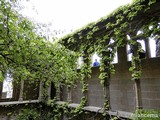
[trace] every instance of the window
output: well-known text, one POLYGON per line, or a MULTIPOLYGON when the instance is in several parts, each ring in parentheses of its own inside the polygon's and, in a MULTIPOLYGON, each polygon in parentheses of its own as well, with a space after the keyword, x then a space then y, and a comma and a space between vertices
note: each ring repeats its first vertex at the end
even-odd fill
POLYGON ((149 41, 150 53, 151 57, 150 55, 151 59, 152 57, 156 57, 156 40, 155 42, 154 38, 150 38, 149 41))
POLYGON ((2 95, 2 99, 8 98, 12 98, 13 90, 12 82, 13 80, 12 75, 9 73, 7 73, 3 82, 2 95))
POLYGON ((77 61, 77 69, 80 69, 82 66, 84 62, 83 59, 83 57, 79 57, 77 61))
POLYGON ((92 55, 91 59, 92 63, 92 66, 99 66, 100 64, 100 59, 101 59, 96 52, 92 55), (97 64, 94 65, 95 62, 99 63, 96 65, 97 64))
MULTIPOLYGON (((118 59, 117 48, 113 59, 112 64, 118 63, 118 59)), ((111 38, 109 43, 110 45, 114 43, 115 41, 115 40, 111 38)), ((112 51, 111 47, 110 49, 109 47, 108 49, 112 51)))
POLYGON ((112 62, 114 64, 118 63, 118 55, 116 50, 116 52, 112 62))
MULTIPOLYGON (((127 45, 127 57, 128 61, 131 61, 132 59, 133 54, 131 48, 131 46, 129 45, 127 45)), ((144 52, 144 56, 145 56, 146 49, 145 46, 145 42, 142 40, 137 40, 138 44, 139 42, 142 47, 143 52, 144 50, 143 54, 144 52)), ((141 51, 139 55, 141 56, 141 51)), ((143 58, 144 58, 145 57, 143 57, 143 58)))

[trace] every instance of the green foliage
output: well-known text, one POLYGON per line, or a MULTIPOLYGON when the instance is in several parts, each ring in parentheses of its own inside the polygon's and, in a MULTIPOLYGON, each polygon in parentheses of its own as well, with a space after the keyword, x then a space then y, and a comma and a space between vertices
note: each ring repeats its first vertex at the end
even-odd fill
POLYGON ((135 57, 133 55, 132 60, 131 66, 132 65, 129 69, 132 73, 132 78, 130 79, 134 80, 142 78, 141 77, 141 66, 139 65, 137 66, 136 64, 140 64, 141 62, 139 58, 139 56, 135 57))
POLYGON ((1 83, 4 79, 4 73, 3 75, 2 71, 0 71, 0 81, 1 83))
POLYGON ((155 1, 157 0, 149 0, 148 6, 149 4, 149 6, 157 2, 155 1))
POLYGON ((60 120, 58 119, 64 115, 62 114, 68 115, 69 111, 68 103, 64 103, 60 105, 56 103, 55 99, 48 101, 47 105, 51 107, 52 108, 51 111, 52 109, 51 114, 53 120, 60 120))
MULTIPOLYGON (((59 41, 63 41, 63 42, 66 46, 67 47, 72 49, 76 47, 76 51, 80 53, 83 51, 87 50, 87 52, 83 53, 88 55, 86 56, 88 56, 96 51, 101 58, 100 70, 100 74, 99 78, 101 79, 100 83, 104 86, 109 86, 110 82, 110 78, 111 74, 115 72, 113 63, 112 62, 116 52, 116 48, 119 47, 123 47, 127 45, 128 44, 135 47, 133 57, 131 62, 131 66, 128 71, 131 71, 131 78, 132 80, 136 80, 141 78, 142 71, 141 64, 141 60, 139 57, 139 53, 142 49, 138 47, 137 46, 137 40, 147 40, 150 36, 155 37, 159 36, 159 26, 158 28, 159 21, 159 17, 151 18, 145 17, 145 13, 146 13, 150 10, 150 6, 151 6, 157 2, 156 0, 151 0, 147 1, 143 0, 134 0, 131 5, 122 6, 109 15, 106 16, 106 18, 103 18, 96 22, 88 25, 77 31, 72 34, 66 36, 59 41), (71 38, 75 40, 72 43, 71 39, 69 44, 65 44, 66 40, 68 40, 68 38, 71 38), (142 35, 137 35, 138 31, 142 31, 142 35), (114 39, 114 43, 110 43, 110 39, 114 39), (146 18, 142 18, 142 20, 136 20, 142 17, 143 16, 146 18), (130 40, 127 39, 127 36, 130 36, 130 40), (104 29, 103 25, 106 24, 104 29), (102 32, 97 32, 97 31, 101 31, 102 32), (81 32, 80 37, 79 35, 81 32), (149 28, 152 27, 152 29, 149 28), (77 37, 78 34, 79 37, 77 37)), ((81 70, 81 74, 82 92, 85 93, 88 89, 87 90, 88 85, 86 83, 85 79, 87 76, 90 77, 90 69, 87 68, 89 63, 89 61, 88 61, 83 60, 86 62, 81 70)), ((108 106, 104 108, 109 108, 109 106, 108 106)))
POLYGON ((74 83, 77 77, 77 73, 76 66, 77 57, 76 53, 65 48, 64 46, 57 43, 52 43, 46 40, 44 36, 39 35, 37 30, 34 24, 27 19, 18 14, 18 12, 13 9, 11 2, 7 2, 4 0, 0 2, 0 6, 2 6, 0 9, 0 19, 0 31, 2 31, 0 35, 0 44, 1 48, 0 53, 1 67, 0 65, 1 70, 0 79, 3 80, 3 74, 1 73, 5 73, 10 68, 13 75, 14 81, 29 80, 33 81, 36 80, 41 80, 47 86, 52 82, 57 86, 61 83, 66 83, 64 84, 70 85, 74 83))
POLYGON ((105 118, 108 114, 109 108, 110 108, 109 103, 108 99, 107 101, 106 99, 104 103, 103 115, 105 118))
POLYGON ((114 117, 110 119, 112 120, 118 120, 118 117, 114 116, 114 117))
POLYGON ((39 117, 38 113, 36 109, 22 109, 18 116, 17 116, 16 120, 38 120, 39 118, 39 117))

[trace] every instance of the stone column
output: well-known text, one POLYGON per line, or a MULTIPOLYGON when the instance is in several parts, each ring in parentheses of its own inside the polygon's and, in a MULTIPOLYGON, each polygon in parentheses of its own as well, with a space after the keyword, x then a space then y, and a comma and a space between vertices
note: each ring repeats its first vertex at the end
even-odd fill
MULTIPOLYGON (((135 97, 136 103, 136 108, 138 109, 142 109, 142 100, 141 85, 140 78, 136 78, 134 79, 135 83, 135 93, 136 97, 135 95, 136 99, 135 97)), ((140 62, 137 60, 135 60, 134 63, 134 68, 135 68, 134 72, 141 71, 140 66, 141 68, 141 60, 140 62)), ((137 43, 134 47, 133 45, 133 51, 134 49, 133 56, 137 57, 138 56, 137 53, 138 49, 138 45, 137 43)))
POLYGON ((3 82, 1 82, 0 85, 0 100, 2 98, 2 94, 3 86, 3 82))
POLYGON ((42 88, 43 88, 42 85, 42 81, 40 81, 39 90, 39 95, 38 100, 41 101, 43 97, 42 88))
POLYGON ((51 98, 51 84, 50 84, 47 90, 48 98, 46 99, 50 100, 51 98))
POLYGON ((24 85, 24 80, 21 80, 20 92, 19 97, 19 101, 23 101, 23 97, 24 85))
POLYGON ((151 53, 149 43, 149 39, 147 39, 143 42, 145 42, 146 54, 146 58, 150 58, 151 57, 151 53))
POLYGON ((67 97, 68 96, 67 100, 68 102, 72 102, 72 99, 71 94, 72 96, 71 92, 71 88, 69 86, 67 93, 68 93, 67 97))
MULTIPOLYGON (((117 50, 118 58, 117 56, 118 62, 119 63, 126 63, 127 61, 127 50, 126 52, 127 47, 125 46, 123 47, 118 47, 117 50)), ((122 66, 123 66, 123 65, 122 64, 122 66)))
MULTIPOLYGON (((88 83, 89 77, 88 79, 88 74, 90 74, 90 72, 86 71, 88 72, 84 72, 83 70, 82 74, 86 75, 85 76, 84 80, 81 81, 82 87, 82 89, 87 89, 82 92, 83 97, 85 97, 86 101, 85 106, 88 106, 89 105, 89 101, 88 98, 89 100, 88 93, 88 83)), ((87 52, 88 48, 87 47, 84 51, 83 59, 85 67, 84 65, 84 69, 86 69, 90 68, 91 64, 90 63, 89 53, 87 52)))
POLYGON ((142 99, 141 92, 140 79, 136 79, 135 82, 135 88, 136 102, 136 108, 138 109, 142 109, 143 108, 142 105, 142 99))
POLYGON ((61 100, 60 93, 60 84, 59 87, 56 87, 56 97, 57 101, 60 101, 61 100))

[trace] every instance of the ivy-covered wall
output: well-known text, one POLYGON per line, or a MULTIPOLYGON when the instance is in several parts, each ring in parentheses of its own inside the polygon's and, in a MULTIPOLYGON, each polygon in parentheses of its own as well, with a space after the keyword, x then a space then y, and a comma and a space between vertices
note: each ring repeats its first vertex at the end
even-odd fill
MULTIPOLYGON (((131 111, 132 112, 137 109, 150 108, 157 109, 159 106, 159 102, 156 101, 158 107, 155 107, 151 105, 153 101, 159 99, 159 95, 155 90, 152 94, 156 94, 152 99, 147 97, 145 100, 144 94, 146 94, 146 90, 144 82, 144 76, 149 74, 151 78, 155 79, 152 75, 156 74, 157 77, 158 72, 154 71, 154 73, 149 69, 145 67, 144 61, 148 61, 146 63, 148 66, 150 59, 150 53, 149 42, 151 38, 155 40, 157 46, 159 46, 160 30, 160 21, 159 17, 160 11, 159 4, 160 6, 160 1, 156 0, 133 0, 132 4, 123 6, 120 7, 110 14, 102 18, 96 22, 91 23, 78 30, 73 33, 66 36, 60 39, 59 43, 63 44, 69 49, 78 53, 79 57, 83 57, 84 63, 81 69, 81 78, 80 82, 82 87, 82 95, 80 103, 85 103, 80 107, 82 108, 87 105, 92 105, 90 100, 101 98, 102 97, 96 97, 96 95, 88 95, 88 93, 91 93, 89 87, 91 82, 89 82, 94 72, 90 66, 90 58, 93 53, 97 52, 101 59, 101 63, 99 69, 100 70, 98 79, 102 87, 102 91, 97 87, 99 84, 95 87, 96 90, 100 90, 98 95, 104 94, 103 99, 104 97, 103 105, 104 111, 113 110, 131 111), (127 53, 126 46, 130 46, 130 52, 133 56, 131 62, 127 62, 127 53), (113 66, 112 62, 115 56, 116 50, 118 51, 118 64, 114 65, 113 66), (146 47, 146 50, 143 50, 139 42, 144 42, 144 46, 146 47), (145 104, 147 100, 149 104, 145 104), (149 70, 150 74, 147 73, 149 70)), ((97 103, 95 101, 95 105, 101 105, 101 102, 97 103)), ((159 83, 158 78, 155 83, 159 83)), ((145 83, 149 82, 148 78, 145 83)), ((159 72, 159 68, 154 68, 158 70, 159 72)))
MULTIPOLYGON (((118 48, 118 57, 119 55, 118 63, 114 64, 115 72, 115 74, 111 75, 110 90, 110 103, 111 111, 119 111, 134 112, 136 109, 135 87, 133 86, 135 85, 134 81, 131 81, 131 71, 130 73, 129 68, 131 65, 131 61, 127 61, 127 55, 125 46, 120 48, 118 48)), ((159 66, 160 62, 160 57, 155 57, 157 58, 148 58, 141 60, 142 62, 142 71, 141 84, 142 100, 142 104, 144 109, 159 109, 160 107, 160 73, 159 75, 160 68, 159 66)), ((101 108, 102 106, 103 108, 104 98, 104 93, 102 85, 100 84, 100 80, 98 77, 100 73, 99 68, 100 67, 92 67, 91 77, 88 81, 88 102, 87 106, 92 106, 101 108)), ((81 90, 82 90, 81 86, 82 86, 80 82, 77 82, 77 87, 73 88, 72 89, 71 95, 72 95, 71 99, 71 103, 80 103, 80 101, 82 94, 81 90)), ((67 94, 68 92, 65 90, 63 91, 65 95, 64 98, 66 102, 68 97, 67 94)))

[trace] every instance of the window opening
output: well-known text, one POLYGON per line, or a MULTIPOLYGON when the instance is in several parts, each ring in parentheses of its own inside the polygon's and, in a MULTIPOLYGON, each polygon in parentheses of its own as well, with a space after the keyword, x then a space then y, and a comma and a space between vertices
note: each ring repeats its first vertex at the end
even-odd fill
POLYGON ((150 52, 151 58, 158 56, 158 54, 156 55, 158 47, 156 44, 156 40, 154 38, 150 38, 149 41, 150 52))
MULTIPOLYGON (((137 42, 141 45, 142 49, 143 50, 139 53, 140 57, 141 58, 145 58, 146 53, 145 42, 142 40, 137 40, 137 42)), ((133 56, 132 50, 130 45, 127 45, 127 60, 130 61, 132 60, 132 56, 133 56)))
MULTIPOLYGON (((112 64, 114 64, 118 63, 118 57, 117 48, 113 59, 112 64)), ((109 44, 113 44, 115 41, 115 39, 114 41, 111 37, 109 44)), ((109 49, 112 51, 112 49, 110 47, 109 49)))
POLYGON ((91 59, 92 63, 92 66, 97 67, 95 66, 100 66, 100 59, 101 59, 96 52, 92 55, 91 59))
POLYGON ((77 61, 77 69, 80 69, 82 66, 84 62, 83 59, 83 57, 79 57, 77 61))
POLYGON ((3 82, 2 95, 2 99, 8 98, 12 98, 13 94, 13 85, 12 84, 13 78, 11 73, 7 72, 5 78, 3 82))
POLYGON ((155 38, 155 47, 156 45, 155 55, 156 57, 160 57, 160 36, 158 35, 156 35, 155 38))
POLYGON ((115 55, 112 62, 114 64, 118 63, 118 54, 116 49, 115 55))

